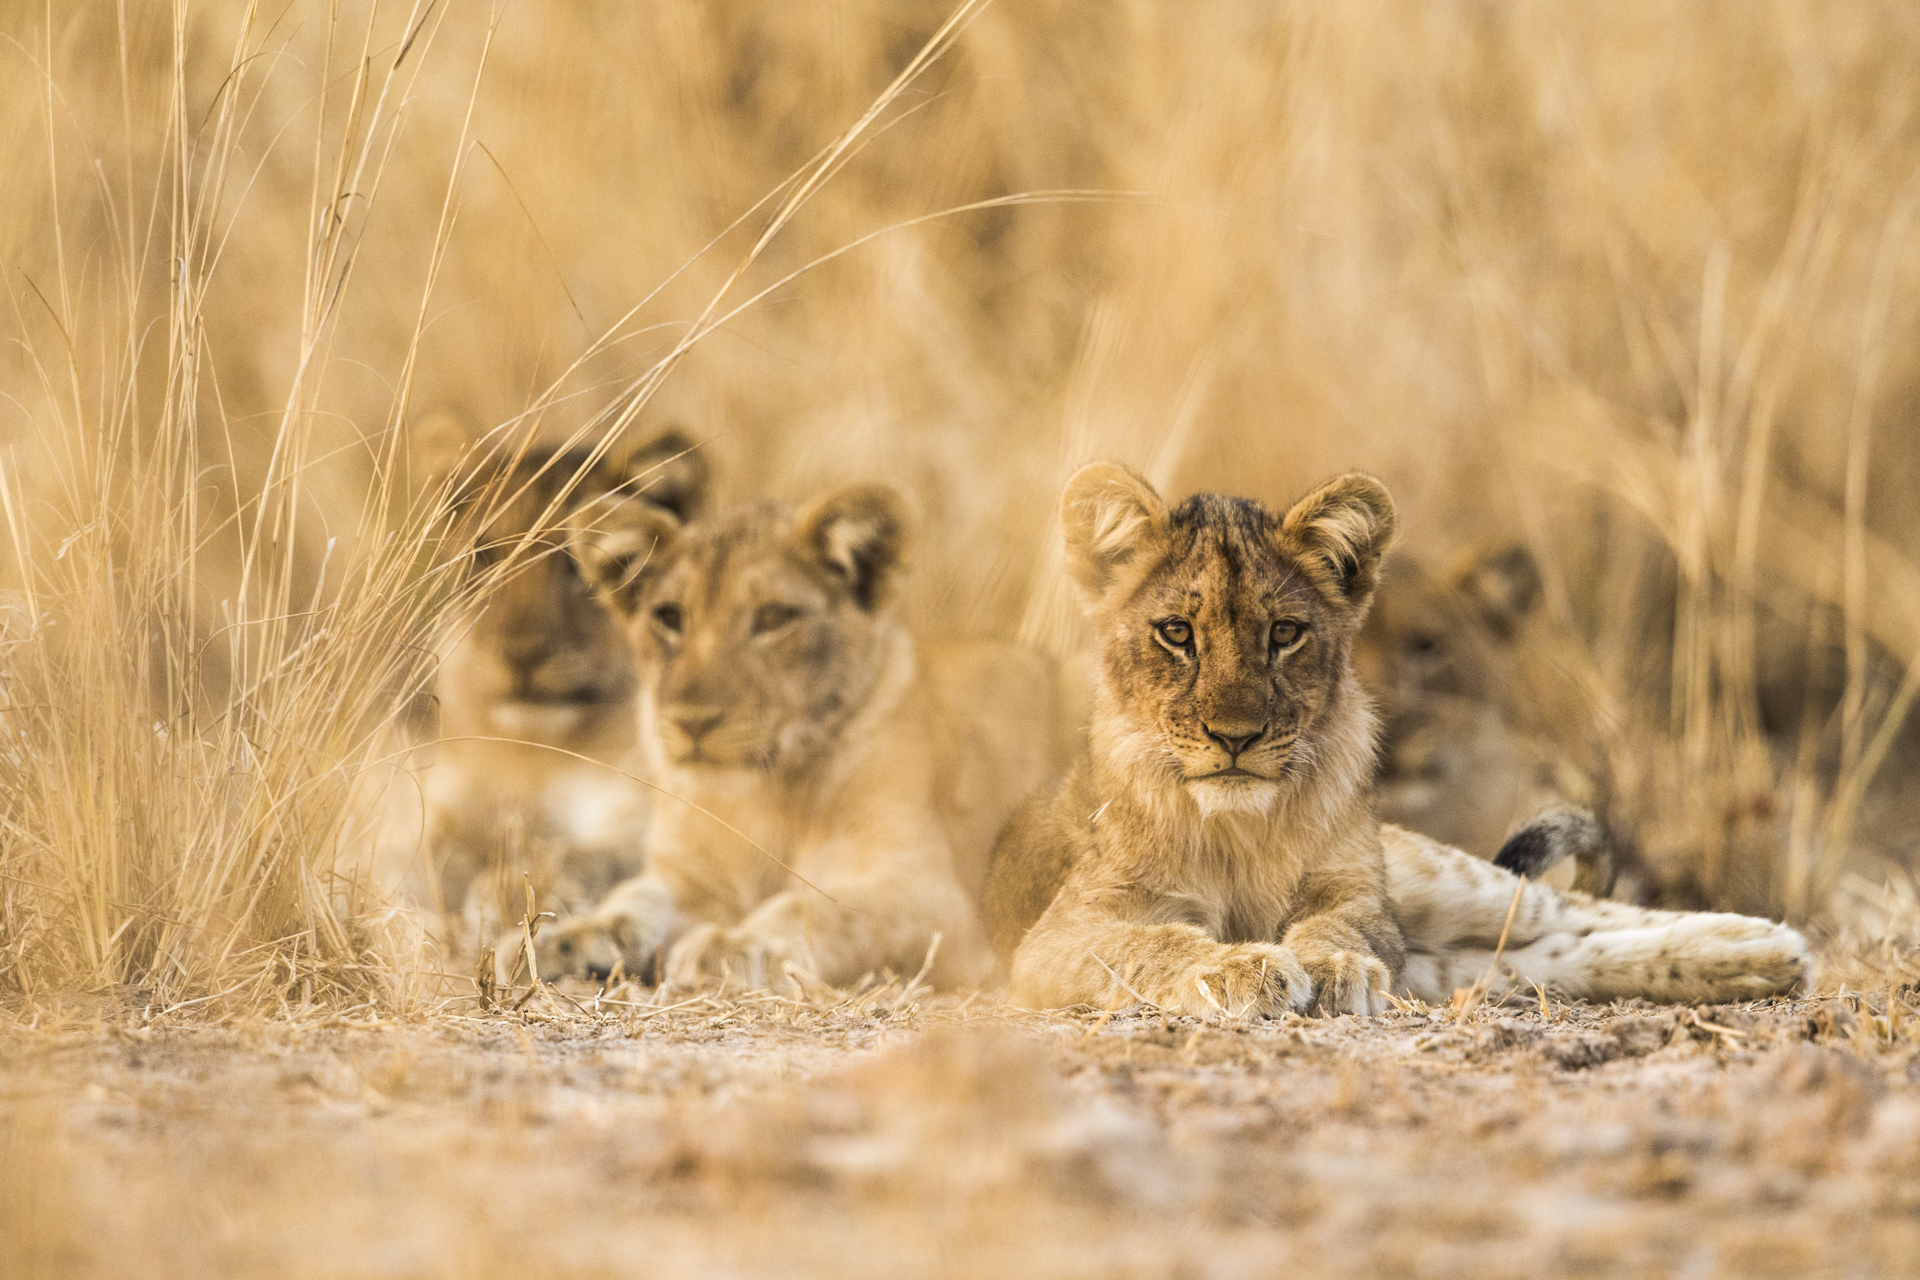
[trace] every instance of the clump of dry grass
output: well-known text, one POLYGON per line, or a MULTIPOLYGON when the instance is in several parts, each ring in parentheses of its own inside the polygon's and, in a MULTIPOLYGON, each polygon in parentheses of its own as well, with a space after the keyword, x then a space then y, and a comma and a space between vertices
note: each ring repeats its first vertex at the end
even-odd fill
POLYGON ((1920 992, 1920 883, 1911 871, 1890 873, 1878 884, 1855 872, 1844 875, 1837 887, 1827 937, 1823 939, 1822 985, 1829 990, 1920 992))
MULTIPOLYGON (((336 19, 291 35, 246 8, 225 28, 233 44, 216 89, 203 97, 193 56, 209 34, 182 6, 159 32, 151 14, 118 16, 119 113, 124 173, 74 179, 61 170, 70 149, 97 145, 93 100, 74 111, 62 98, 66 31, 39 30, 44 185, 54 244, 41 263, 59 287, 16 292, 16 364, 29 378, 14 403, 25 421, 1 480, 15 590, 0 688, 10 765, 0 783, 1 991, 30 1000, 47 989, 122 987, 159 1009, 405 1000, 410 978, 384 943, 377 909, 339 863, 359 835, 354 800, 360 772, 394 746, 388 729, 428 673, 427 643, 465 587, 417 570, 448 530, 444 494, 410 507, 394 499, 404 440, 392 429, 360 442, 371 487, 355 508, 315 500, 329 447, 315 428, 331 345, 349 317, 367 221, 354 210, 378 203, 402 101, 413 89, 441 23, 424 4, 356 30, 336 19), (252 153, 262 114, 304 79, 308 118, 271 120, 270 128, 306 135, 312 149, 308 220, 293 239, 306 279, 284 313, 253 312, 288 327, 293 358, 252 457, 225 408, 218 342, 230 245, 257 211, 244 192, 278 156, 252 153), (176 55, 158 74, 138 48, 155 36, 176 55)), ((408 348, 391 414, 402 413, 414 350, 408 348)))

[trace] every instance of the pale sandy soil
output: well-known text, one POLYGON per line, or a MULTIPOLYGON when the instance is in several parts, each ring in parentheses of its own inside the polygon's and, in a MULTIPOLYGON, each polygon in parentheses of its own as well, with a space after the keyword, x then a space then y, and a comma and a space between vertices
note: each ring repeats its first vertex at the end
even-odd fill
POLYGON ((214 1276, 1323 1276, 1888 1276, 1920 1273, 1920 999, 1911 994, 1710 1009, 1490 1008, 1456 1024, 1449 1011, 1219 1028, 1154 1015, 1040 1016, 995 1009, 706 1001, 661 1014, 444 1016, 399 1026, 264 1021, 233 1027, 45 1024, 0 1032, 0 1275, 214 1276))

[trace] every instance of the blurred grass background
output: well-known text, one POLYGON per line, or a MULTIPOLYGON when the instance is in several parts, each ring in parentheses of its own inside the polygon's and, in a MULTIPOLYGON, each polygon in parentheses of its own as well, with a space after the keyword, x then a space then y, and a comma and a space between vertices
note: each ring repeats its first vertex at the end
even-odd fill
POLYGON ((12 552, 0 878, 0 990, 126 983, 173 1001, 405 1000, 408 986, 379 932, 384 908, 342 878, 358 777, 391 750, 392 707, 430 672, 431 635, 456 591, 422 575, 445 525, 406 474, 405 424, 439 408, 555 438, 633 416, 639 431, 676 420, 708 443, 725 498, 797 497, 840 478, 884 476, 912 491, 928 530, 906 610, 923 631, 1017 634, 1065 655, 1085 644, 1054 559, 1052 511, 1063 476, 1092 456, 1128 459, 1172 492, 1217 488, 1282 503, 1335 469, 1373 471, 1403 505, 1402 578, 1515 539, 1531 548, 1544 588, 1520 641, 1480 660, 1472 698, 1563 790, 1600 805, 1633 854, 1642 896, 1827 922, 1913 859, 1920 823, 1901 724, 1920 669, 1915 203, 1920 201, 1920 16, 1899 3, 1345 4, 1036 0, 966 8, 940 56, 894 96, 752 259, 785 185, 846 133, 955 13, 948 2, 273 5, 90 0, 1 12, 0 435, 12 552), (716 295, 736 301, 868 236, 672 356, 716 295), (1083 193, 936 217, 927 215, 1024 192, 1083 193))

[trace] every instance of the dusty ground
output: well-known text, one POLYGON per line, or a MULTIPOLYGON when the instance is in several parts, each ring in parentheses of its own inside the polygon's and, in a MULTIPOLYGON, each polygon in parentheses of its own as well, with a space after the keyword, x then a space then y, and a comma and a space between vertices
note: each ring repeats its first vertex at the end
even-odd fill
POLYGON ((1472 1012, 1405 1010, 1384 1017, 1217 1028, 1157 1015, 1042 1016, 971 1006, 699 1001, 676 1009, 438 1016, 415 1024, 260 1022, 234 1027, 140 1026, 138 1019, 0 1031, 0 1275, 665 1275, 1000 1276, 1530 1275, 1865 1276, 1920 1274, 1920 999, 1910 993, 1696 1010, 1517 1006, 1472 1012))

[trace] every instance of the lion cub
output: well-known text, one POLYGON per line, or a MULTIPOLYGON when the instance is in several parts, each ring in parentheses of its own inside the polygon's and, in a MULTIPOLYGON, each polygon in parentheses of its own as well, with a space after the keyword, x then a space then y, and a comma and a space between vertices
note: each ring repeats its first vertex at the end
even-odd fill
MULTIPOLYGON (((1061 510, 1071 569, 1100 637, 1101 659, 1089 753, 1056 789, 1026 807, 998 841, 983 901, 996 949, 1009 965, 1012 999, 1028 1006, 1151 1004, 1202 1016, 1299 1011, 1382 1013, 1390 990, 1439 1003, 1487 969, 1520 881, 1502 869, 1376 819, 1372 800, 1376 723, 1350 660, 1395 523, 1388 492, 1368 476, 1344 475, 1317 488, 1282 515, 1249 500, 1198 494, 1173 509, 1134 471, 1107 462, 1082 469, 1068 483, 1061 510)), ((1809 973, 1805 941, 1787 927, 1736 915, 1650 911, 1528 883, 1514 914, 1499 985, 1551 983, 1577 999, 1637 996, 1673 1001, 1742 1000, 1791 991, 1809 973)), ((1529 868, 1552 861, 1554 839, 1582 837, 1584 825, 1557 819, 1515 838, 1529 868)))
POLYGON ((570 516, 616 495, 691 518, 705 502, 706 462, 682 433, 670 430, 621 454, 593 461, 584 449, 529 448, 514 456, 472 450, 468 427, 445 413, 426 423, 415 440, 416 459, 429 474, 451 475, 469 573, 514 556, 523 564, 447 630, 432 690, 440 721, 435 759, 419 778, 425 814, 401 823, 413 864, 406 885, 413 900, 463 910, 478 939, 525 911, 521 875, 529 874, 542 902, 581 910, 642 867, 648 794, 618 770, 633 747, 637 680, 619 626, 596 597, 568 546, 570 516), (426 856, 410 853, 421 842, 426 856))
POLYGON ((978 982, 992 965, 973 907, 994 835, 1019 801, 1047 779, 1055 760, 1053 668, 1036 654, 996 643, 918 644, 888 608, 905 560, 909 524, 902 498, 888 487, 854 484, 795 509, 765 503, 683 525, 670 513, 637 502, 580 514, 582 558, 624 626, 638 663, 640 745, 649 775, 665 793, 654 800, 648 872, 619 886, 595 911, 558 929, 539 949, 543 978, 569 973, 659 975, 685 987, 720 978, 755 986, 787 983, 787 965, 837 986, 884 967, 912 974, 940 939, 930 977, 941 986, 978 982))

